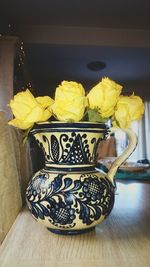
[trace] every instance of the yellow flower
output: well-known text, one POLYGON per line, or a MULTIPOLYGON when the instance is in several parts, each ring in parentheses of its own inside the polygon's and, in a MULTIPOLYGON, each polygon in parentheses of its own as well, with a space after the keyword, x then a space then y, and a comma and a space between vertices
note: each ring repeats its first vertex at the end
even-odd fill
POLYGON ((16 119, 14 119, 10 121, 9 120, 8 124, 14 126, 23 130, 25 130, 31 128, 33 125, 33 123, 30 123, 22 120, 16 119))
POLYGON ((83 87, 80 83, 70 81, 63 81, 56 89, 54 106, 53 104, 52 108, 53 112, 58 119, 59 121, 70 122, 75 122, 80 121, 83 117, 86 105, 87 105, 87 100, 85 96, 85 91, 83 87))
POLYGON ((50 97, 48 96, 44 96, 42 97, 36 97, 36 101, 42 105, 40 106, 44 107, 42 108, 45 109, 42 116, 42 120, 40 121, 45 121, 49 119, 52 115, 52 105, 54 104, 54 100, 50 97))
POLYGON ((48 107, 52 108, 51 107, 54 102, 54 101, 51 97, 47 96, 42 96, 44 97, 36 97, 36 101, 41 104, 43 108, 50 108, 48 107))
POLYGON ((87 96, 87 97, 89 101, 89 108, 98 110, 102 118, 108 118, 114 114, 114 108, 116 104, 120 94, 122 90, 122 86, 116 83, 108 78, 103 78, 101 82, 99 82, 96 86, 92 88, 87 96))
POLYGON ((114 116, 114 122, 113 124, 118 126, 121 128, 125 128, 129 127, 132 121, 135 120, 139 120, 142 116, 144 112, 144 104, 142 100, 139 96, 135 96, 134 94, 130 96, 120 96, 116 106, 116 110, 114 116))
POLYGON ((11 100, 9 105, 12 110, 13 114, 16 118, 10 121, 9 120, 9 124, 22 129, 27 129, 31 127, 32 127, 35 122, 40 122, 45 121, 51 117, 52 113, 51 108, 52 103, 53 105, 53 100, 49 97, 40 97, 36 99, 28 89, 27 90, 19 93, 15 95, 13 100, 11 100), (46 100, 48 104, 46 106, 46 100))

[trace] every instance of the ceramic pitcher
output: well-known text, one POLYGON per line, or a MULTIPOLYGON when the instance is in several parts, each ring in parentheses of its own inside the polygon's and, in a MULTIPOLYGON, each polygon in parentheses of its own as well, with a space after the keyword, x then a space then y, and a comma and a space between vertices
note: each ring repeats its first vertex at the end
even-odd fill
POLYGON ((132 153, 136 146, 137 140, 133 131, 129 129, 125 130, 128 135, 129 141, 128 147, 121 156, 116 159, 107 173, 98 169, 96 165, 96 155, 98 144, 109 136, 112 130, 107 123, 98 123, 84 122, 72 123, 50 122, 37 124, 31 132, 42 149, 45 156, 45 164, 44 168, 36 173, 31 180, 27 188, 26 197, 28 206, 33 216, 38 222, 43 224, 52 232, 60 234, 80 234, 91 230, 108 216, 113 208, 115 196, 115 184, 114 180, 115 174, 118 168, 132 153))

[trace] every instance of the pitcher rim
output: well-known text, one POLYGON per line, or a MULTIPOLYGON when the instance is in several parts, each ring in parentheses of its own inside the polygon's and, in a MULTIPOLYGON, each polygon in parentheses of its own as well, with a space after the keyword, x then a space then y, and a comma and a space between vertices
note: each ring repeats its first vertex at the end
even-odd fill
POLYGON ((37 129, 39 129, 44 128, 42 129, 57 127, 62 128, 66 127, 64 128, 96 128, 109 129, 110 127, 110 123, 109 125, 108 121, 104 122, 91 122, 87 121, 71 122, 54 121, 46 121, 44 122, 40 122, 35 124, 31 130, 30 130, 31 132, 37 129))

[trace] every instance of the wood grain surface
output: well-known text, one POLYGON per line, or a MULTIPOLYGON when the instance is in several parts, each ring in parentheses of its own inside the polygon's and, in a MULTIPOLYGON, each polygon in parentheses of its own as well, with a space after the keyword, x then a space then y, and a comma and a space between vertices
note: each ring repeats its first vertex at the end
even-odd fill
POLYGON ((91 267, 95 266, 102 267, 150 267, 150 182, 123 182, 117 182, 116 200, 114 208, 110 216, 102 223, 97 226, 95 230, 89 233, 76 236, 61 236, 50 233, 44 226, 37 223, 32 217, 26 208, 20 213, 10 231, 1 246, 0 259, 0 267, 53 267, 57 266, 66 267, 70 266, 87 267, 91 267))

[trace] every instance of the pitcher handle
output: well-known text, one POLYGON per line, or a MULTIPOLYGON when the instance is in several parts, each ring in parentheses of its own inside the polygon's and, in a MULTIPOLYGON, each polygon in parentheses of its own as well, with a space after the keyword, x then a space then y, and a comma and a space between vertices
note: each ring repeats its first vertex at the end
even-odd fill
MULTIPOLYGON (((122 129, 126 134, 127 132, 129 143, 128 141, 128 146, 118 158, 117 156, 117 158, 112 164, 107 174, 108 179, 113 183, 114 183, 114 177, 117 171, 117 170, 122 163, 130 156, 135 149, 137 145, 137 141, 138 141, 137 137, 134 131, 129 128, 125 128, 127 129, 122 129)), ((114 133, 117 129, 112 127, 111 129, 111 133, 114 133)))

